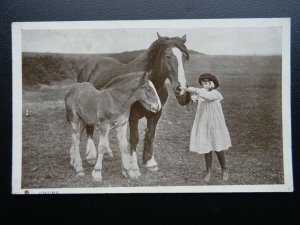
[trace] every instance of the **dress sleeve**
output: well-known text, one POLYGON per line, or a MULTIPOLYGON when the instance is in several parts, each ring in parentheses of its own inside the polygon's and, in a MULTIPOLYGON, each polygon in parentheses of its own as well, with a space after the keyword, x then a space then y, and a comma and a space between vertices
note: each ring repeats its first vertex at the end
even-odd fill
POLYGON ((195 93, 200 97, 210 101, 217 100, 221 100, 219 101, 223 100, 223 95, 222 97, 221 93, 216 90, 209 91, 203 88, 199 88, 189 87, 189 91, 193 93, 195 93))

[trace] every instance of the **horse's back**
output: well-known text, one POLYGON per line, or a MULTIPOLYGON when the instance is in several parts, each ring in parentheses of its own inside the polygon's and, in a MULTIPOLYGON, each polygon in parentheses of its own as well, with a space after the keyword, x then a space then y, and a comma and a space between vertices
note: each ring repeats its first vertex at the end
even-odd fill
POLYGON ((109 70, 112 68, 121 66, 122 65, 117 59, 110 57, 100 57, 96 58, 91 58, 85 62, 83 66, 81 68, 77 76, 77 80, 79 83, 83 82, 87 82, 94 83, 97 77, 99 80, 98 76, 102 76, 102 79, 105 80, 110 77, 105 78, 107 77, 103 75, 102 75, 104 71, 109 70))

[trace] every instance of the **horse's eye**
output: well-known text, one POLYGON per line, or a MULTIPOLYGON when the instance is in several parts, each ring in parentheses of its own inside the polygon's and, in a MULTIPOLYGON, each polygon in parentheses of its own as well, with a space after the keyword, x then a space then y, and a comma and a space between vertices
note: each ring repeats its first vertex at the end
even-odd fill
POLYGON ((171 59, 171 55, 166 55, 167 58, 171 59))

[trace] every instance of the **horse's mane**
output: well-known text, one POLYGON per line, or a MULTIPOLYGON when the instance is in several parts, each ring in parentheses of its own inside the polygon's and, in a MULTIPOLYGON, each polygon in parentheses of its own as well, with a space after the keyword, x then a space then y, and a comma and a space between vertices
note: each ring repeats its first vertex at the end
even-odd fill
POLYGON ((131 82, 136 81, 137 87, 140 82, 140 80, 142 76, 145 72, 139 71, 141 72, 133 72, 119 75, 110 80, 102 89, 101 87, 102 91, 104 89, 114 88, 112 89, 123 89, 125 90, 130 85, 131 88, 132 86, 131 82))
POLYGON ((149 72, 153 67, 155 65, 155 61, 157 57, 161 57, 162 53, 169 47, 173 46, 178 48, 179 49, 186 55, 188 61, 189 59, 189 54, 188 50, 185 45, 181 38, 177 37, 167 38, 169 37, 161 37, 152 43, 148 51, 146 59, 146 63, 145 70, 149 72))

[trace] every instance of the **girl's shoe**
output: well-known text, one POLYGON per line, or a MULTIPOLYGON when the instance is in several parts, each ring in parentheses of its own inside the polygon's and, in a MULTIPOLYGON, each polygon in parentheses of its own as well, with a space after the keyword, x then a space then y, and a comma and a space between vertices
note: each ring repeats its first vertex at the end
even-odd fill
POLYGON ((210 171, 208 171, 204 178, 205 181, 208 182, 210 181, 212 176, 212 172, 210 171))
POLYGON ((225 181, 229 179, 228 172, 225 170, 223 170, 222 173, 222 179, 225 181))

